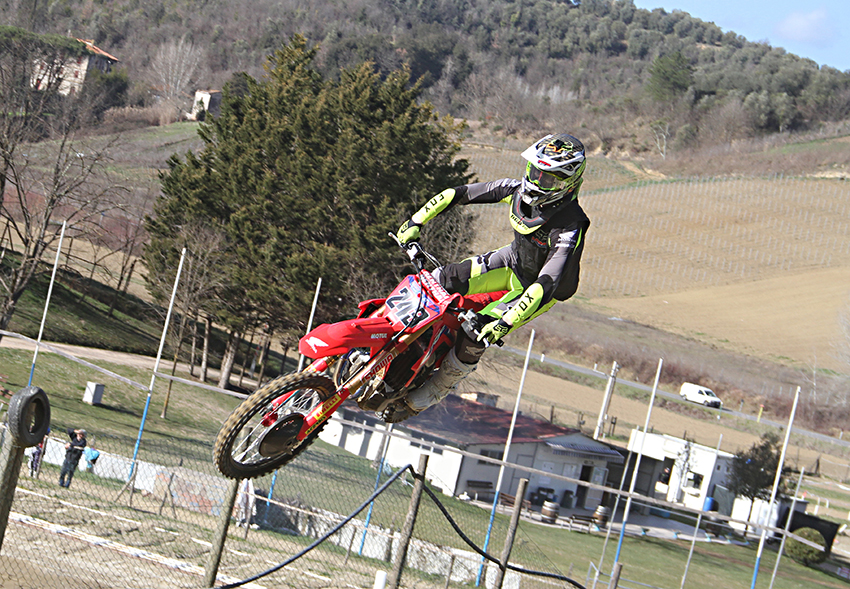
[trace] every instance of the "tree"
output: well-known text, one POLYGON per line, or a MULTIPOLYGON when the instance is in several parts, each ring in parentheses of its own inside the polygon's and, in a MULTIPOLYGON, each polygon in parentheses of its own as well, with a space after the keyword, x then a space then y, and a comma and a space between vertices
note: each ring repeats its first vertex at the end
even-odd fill
POLYGON ((748 522, 752 516, 753 503, 755 499, 769 499, 779 461, 781 449, 779 436, 772 432, 767 432, 748 450, 738 455, 733 459, 730 483, 730 491, 751 501, 748 517, 748 522))
POLYGON ((815 548, 791 537, 786 544, 785 549, 787 554, 796 561, 806 566, 810 566, 815 564, 819 564, 825 561, 827 557, 826 546, 826 542, 822 534, 816 529, 807 527, 796 530, 794 533, 800 537, 820 545, 823 549, 815 548))
POLYGON ((86 236, 94 230, 101 215, 119 206, 119 197, 123 190, 120 182, 109 177, 105 169, 115 140, 81 140, 77 135, 81 125, 91 117, 93 103, 86 100, 62 96, 58 93, 67 62, 85 54, 83 43, 63 37, 37 35, 12 27, 0 27, 0 197, 0 218, 13 236, 15 254, 0 267, 0 329, 7 329, 18 302, 35 275, 44 270, 41 262, 46 250, 58 240, 63 221, 68 232, 78 236, 86 236))
POLYGON ((171 40, 162 44, 158 49, 152 63, 152 67, 155 84, 165 104, 172 110, 175 120, 180 117, 181 109, 185 102, 185 93, 202 59, 202 51, 184 37, 177 41, 171 40))
MULTIPOLYGON (((180 251, 179 229, 190 219, 200 220, 224 232, 224 251, 217 271, 222 284, 215 290, 215 319, 231 333, 222 361, 221 387, 228 383, 240 336, 266 323, 270 332, 279 333, 295 328, 303 332, 318 277, 322 277, 325 297, 321 298, 315 321, 336 319, 349 312, 353 294, 369 290, 374 297, 409 270, 400 264, 401 253, 389 245, 388 236, 420 203, 443 188, 468 181, 468 162, 457 158, 461 128, 451 120, 438 118, 431 105, 418 103, 421 86, 411 83, 405 69, 381 78, 368 63, 341 72, 339 80, 324 80, 312 65, 316 51, 307 48, 305 39, 297 37, 269 58, 263 81, 240 74, 224 87, 221 116, 205 121, 198 131, 205 145, 201 152, 172 157, 162 179, 162 194, 147 224, 154 250, 180 251)), ((445 244, 434 253, 440 254, 456 244, 445 244)))
POLYGON ((650 78, 647 84, 647 89, 651 96, 659 101, 667 103, 684 94, 693 82, 693 69, 688 59, 680 52, 676 52, 669 55, 661 55, 655 59, 649 69, 650 78))

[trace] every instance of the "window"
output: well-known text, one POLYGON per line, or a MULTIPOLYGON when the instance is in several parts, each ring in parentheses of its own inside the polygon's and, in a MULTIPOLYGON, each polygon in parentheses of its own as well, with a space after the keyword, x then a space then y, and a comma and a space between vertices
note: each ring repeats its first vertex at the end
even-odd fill
POLYGON ((421 448, 426 451, 436 455, 443 455, 443 450, 439 448, 434 447, 429 444, 410 441, 410 446, 416 448, 421 448))
MULTIPOLYGON (((480 455, 485 457, 492 458, 498 460, 503 460, 503 451, 497 450, 489 450, 485 449, 480 451, 480 455)), ((486 464, 490 465, 497 466, 491 462, 483 460, 479 460, 477 464, 486 464)))
POLYGON ((703 475, 691 472, 688 472, 686 481, 684 486, 697 489, 701 488, 703 480, 703 475))

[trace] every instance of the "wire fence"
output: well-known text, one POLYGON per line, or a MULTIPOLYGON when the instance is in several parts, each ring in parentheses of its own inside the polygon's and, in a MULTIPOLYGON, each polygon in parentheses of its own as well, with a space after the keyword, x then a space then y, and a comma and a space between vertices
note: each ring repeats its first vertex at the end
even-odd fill
MULTIPOLYGON (((132 436, 96 435, 91 441, 99 453, 95 460, 84 455, 67 489, 57 484, 65 452, 65 439, 55 430, 47 439, 39 462, 23 461, 0 559, 0 580, 38 587, 135 588, 230 586, 260 587, 371 587, 377 572, 390 570, 398 554, 400 533, 408 513, 414 478, 405 468, 378 470, 372 462, 319 441, 279 472, 252 481, 230 482, 219 475, 211 462, 211 443, 188 436, 143 440, 134 461, 132 436), (214 584, 207 584, 217 527, 223 520, 227 523, 227 535, 214 584), (236 485, 234 508, 228 511, 228 490, 236 485), (367 500, 379 485, 387 488, 372 501, 367 500)), ((499 567, 481 556, 482 545, 494 559, 501 553, 509 527, 509 510, 440 493, 452 485, 430 476, 428 499, 420 505, 399 586, 423 589, 491 585, 499 567)), ((503 586, 541 588, 574 586, 589 561, 602 570, 611 565, 618 511, 609 526, 592 524, 584 517, 585 528, 575 527, 568 513, 545 522, 541 511, 527 508, 518 528, 503 586), (554 560, 551 546, 565 546, 569 556, 554 560), (611 542, 606 556, 602 537, 611 542)), ((726 521, 712 521, 713 528, 694 529, 694 512, 658 500, 636 502, 635 510, 663 509, 682 524, 672 532, 648 529, 634 515, 627 530, 630 554, 626 566, 643 561, 640 544, 656 551, 658 540, 670 544, 662 549, 668 567, 683 567, 689 529, 702 539, 742 550, 735 558, 745 560, 752 556, 751 543, 733 532, 726 521)), ((635 566, 623 587, 660 586, 653 573, 635 566)), ((542 472, 513 466, 531 475, 542 472)), ((431 451, 449 448, 435 443, 431 451)))
MULTIPOLYGON (((586 174, 581 201, 592 222, 582 262, 588 270, 583 273, 580 293, 586 297, 641 296, 769 278, 785 273, 850 265, 850 204, 846 180, 792 177, 652 179, 600 158, 592 158, 586 174)), ((522 161, 515 152, 470 148, 466 154, 478 179, 488 180, 520 174, 522 161)), ((509 243, 512 236, 505 220, 508 210, 495 204, 477 208, 479 235, 474 251, 485 251, 509 243)))
MULTIPOLYGON (((28 458, 22 465, 0 557, 0 582, 23 586, 101 588, 206 587, 219 522, 229 523, 215 585, 233 584, 256 575, 305 550, 360 506, 387 473, 381 473, 367 460, 319 442, 278 473, 239 484, 232 511, 227 499, 234 483, 220 476, 211 462, 213 431, 199 435, 190 426, 185 431, 141 439, 128 435, 96 434, 97 460, 82 459, 67 489, 58 485, 67 436, 54 430, 46 440, 39 463, 28 458)), ((628 296, 767 277, 790 270, 847 265, 850 259, 846 189, 841 182, 792 178, 634 182, 621 170, 601 167, 598 179, 590 174, 582 202, 595 223, 585 262, 599 271, 587 273, 581 287, 586 296, 628 296)), ((412 476, 404 474, 361 513, 298 560, 243 586, 250 587, 372 587, 376 572, 389 569, 412 494, 412 476)), ((445 513, 476 543, 492 537, 489 554, 498 554, 508 529, 508 513, 498 513, 489 524, 490 506, 447 496, 440 503, 424 500, 417 518, 409 557, 400 582, 403 587, 444 588, 476 585, 493 568, 458 535, 445 513)), ((510 562, 551 577, 510 573, 504 585, 539 588, 569 585, 559 577, 577 577, 599 558, 604 529, 574 530, 563 517, 547 525, 538 510, 521 520, 510 562), (568 545, 571 558, 554 561, 552 545, 568 545)), ((683 536, 659 539, 639 526, 628 531, 633 548, 663 541, 668 565, 684 567, 683 536)), ((509 241, 502 208, 483 207, 481 238, 495 247, 509 241)), ((730 532, 715 534, 740 562, 751 558, 751 545, 730 532)), ((635 568, 630 586, 655 586, 659 572, 635 568)), ((685 519, 693 516, 666 504, 665 510, 685 519)), ((482 173, 490 163, 483 157, 477 164, 482 173)), ((452 488, 435 480, 432 487, 452 488)), ((788 579, 777 587, 796 586, 788 579)), ((188 426, 193 416, 182 416, 188 426)))
MULTIPOLYGON (((64 441, 53 434, 47 439, 40 463, 33 463, 31 449, 22 468, 0 560, 0 578, 27 584, 26 572, 38 579, 56 579, 58 584, 97 588, 202 587, 216 527, 224 508, 229 481, 215 473, 209 443, 178 439, 141 445, 134 477, 130 476, 131 459, 127 455, 131 440, 106 435, 95 438, 99 454, 94 464, 83 458, 67 489, 56 485, 65 452, 64 441), (20 563, 33 563, 32 571, 20 563)), ((217 584, 233 583, 258 573, 303 550, 356 509, 371 492, 376 473, 367 459, 342 455, 319 442, 279 473, 240 483, 227 540, 218 571, 217 584)), ((376 570, 388 569, 398 548, 398 534, 410 501, 412 477, 406 473, 370 505, 369 512, 350 522, 301 559, 245 587, 371 587, 376 570)), ((420 512, 403 577, 405 587, 440 587, 473 584, 482 560, 459 539, 434 503, 426 503, 420 512)), ((486 521, 479 508, 455 499, 446 499, 458 522, 471 536, 482 538, 486 521)), ((528 543, 514 561, 557 574, 556 568, 528 543)), ((494 535, 504 537, 505 517, 497 518, 494 535)), ((524 587, 544 586, 524 583, 524 587)))

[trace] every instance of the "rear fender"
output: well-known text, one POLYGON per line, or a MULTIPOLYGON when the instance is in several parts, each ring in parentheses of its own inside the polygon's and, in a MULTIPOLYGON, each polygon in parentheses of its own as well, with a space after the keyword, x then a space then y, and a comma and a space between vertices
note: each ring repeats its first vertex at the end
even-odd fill
POLYGON ((394 334, 391 324, 385 317, 364 317, 330 324, 321 325, 303 337, 299 343, 299 352, 305 356, 313 359, 342 354, 353 348, 367 348, 374 349, 382 347, 394 334))

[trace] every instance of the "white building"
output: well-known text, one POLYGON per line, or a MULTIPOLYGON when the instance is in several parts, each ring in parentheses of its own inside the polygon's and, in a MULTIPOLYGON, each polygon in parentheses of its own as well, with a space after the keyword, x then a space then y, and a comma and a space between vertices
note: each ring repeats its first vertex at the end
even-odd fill
POLYGON ((82 56, 71 58, 61 62, 57 61, 54 66, 50 66, 44 62, 37 63, 33 73, 32 84, 36 89, 42 89, 47 82, 44 77, 58 76, 59 80, 58 92, 63 95, 73 95, 80 91, 88 74, 95 68, 106 74, 110 73, 113 65, 118 63, 118 59, 94 45, 93 40, 76 39, 85 46, 85 52, 82 56))
POLYGON ((631 431, 628 449, 635 453, 642 449, 643 458, 639 477, 646 481, 642 487, 638 486, 637 491, 652 497, 675 503, 680 503, 695 509, 704 509, 708 497, 714 498, 717 487, 726 488, 728 479, 731 473, 733 454, 668 435, 650 433, 645 436, 638 428, 631 431))
MULTIPOLYGON (((465 493, 471 497, 492 501, 497 483, 500 466, 487 461, 466 456, 452 449, 498 459, 502 457, 513 414, 487 404, 467 400, 455 395, 450 395, 439 404, 416 416, 394 426, 394 431, 413 437, 415 442, 390 436, 384 462, 395 467, 418 463, 420 453, 430 454, 426 478, 446 494, 457 496, 465 493)), ((603 485, 607 482, 608 464, 621 464, 624 460, 621 454, 610 446, 587 437, 577 430, 556 425, 519 414, 517 418, 507 461, 546 472, 603 485)), ((588 491, 587 487, 541 474, 506 468, 500 490, 502 494, 515 495, 520 478, 529 478, 527 499, 539 505, 544 501, 555 501, 566 507, 595 509, 602 499, 602 491, 588 491)), ((320 434, 322 440, 374 461, 380 458, 385 435, 331 420, 320 434)), ((367 424, 378 429, 387 427, 374 413, 361 411, 354 403, 338 412, 342 419, 367 424)))
POLYGON ((192 111, 186 114, 187 120, 194 121, 198 120, 201 113, 208 112, 211 116, 216 117, 220 115, 222 94, 220 90, 196 90, 194 97, 192 111))

